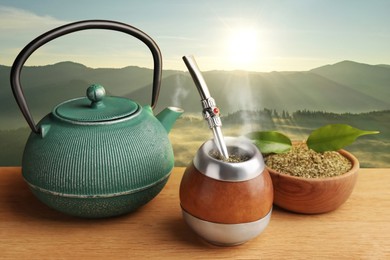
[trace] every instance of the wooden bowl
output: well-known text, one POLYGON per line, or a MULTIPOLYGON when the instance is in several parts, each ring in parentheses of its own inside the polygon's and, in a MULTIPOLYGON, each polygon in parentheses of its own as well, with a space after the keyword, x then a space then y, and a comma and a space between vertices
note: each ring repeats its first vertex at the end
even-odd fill
POLYGON ((297 177, 282 173, 280 173, 268 167, 268 170, 272 179, 274 191, 274 204, 284 209, 298 213, 313 214, 329 212, 335 210, 347 200, 352 192, 357 180, 357 175, 359 168, 359 160, 350 153, 344 150, 340 150, 339 153, 352 162, 352 168, 348 172, 342 175, 334 177, 316 178, 309 178, 297 177))

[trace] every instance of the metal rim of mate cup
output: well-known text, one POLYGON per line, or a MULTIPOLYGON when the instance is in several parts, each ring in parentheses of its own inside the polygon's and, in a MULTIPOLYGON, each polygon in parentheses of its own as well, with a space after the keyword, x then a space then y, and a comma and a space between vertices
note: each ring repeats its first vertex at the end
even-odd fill
MULTIPOLYGON (((244 183, 262 177, 266 177, 268 184, 269 182, 268 191, 272 194, 268 200, 268 211, 258 219, 253 221, 238 223, 222 223, 193 215, 193 212, 186 211, 188 207, 183 204, 186 193, 186 184, 183 184, 185 176, 184 175, 180 189, 180 197, 183 217, 185 221, 200 237, 213 244, 221 246, 232 246, 241 244, 259 235, 267 226, 271 218, 273 194, 272 182, 266 169, 263 158, 257 147, 252 144, 250 140, 243 138, 225 137, 225 141, 227 145, 228 149, 238 149, 240 153, 245 153, 249 158, 243 162, 232 163, 217 159, 210 155, 210 151, 217 148, 212 140, 206 141, 199 149, 194 158, 191 166, 187 167, 185 174, 191 175, 203 175, 211 178, 211 182, 218 182, 225 185, 229 185, 229 183, 244 183), (199 173, 195 173, 190 169, 194 169, 199 173), (268 176, 259 176, 264 174, 268 176)), ((240 209, 230 209, 234 211, 240 209)))
POLYGON ((195 167, 203 174, 211 178, 222 181, 235 182, 246 181, 254 178, 261 174, 265 168, 265 164, 262 156, 258 149, 247 139, 242 137, 241 138, 225 137, 225 141, 227 145, 228 149, 235 149, 237 154, 238 153, 242 154, 249 158, 243 161, 235 163, 231 163, 215 158, 210 155, 210 151, 216 150, 215 144, 210 140, 206 142, 200 147, 195 156, 193 162, 195 167))

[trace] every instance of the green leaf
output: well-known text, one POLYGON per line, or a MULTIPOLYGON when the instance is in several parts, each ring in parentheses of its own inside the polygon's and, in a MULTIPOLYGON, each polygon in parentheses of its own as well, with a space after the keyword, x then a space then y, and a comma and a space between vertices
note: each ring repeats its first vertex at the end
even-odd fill
POLYGON ((307 140, 307 144, 309 148, 317 152, 332 151, 336 151, 354 142, 359 136, 373 134, 378 134, 378 131, 364 131, 345 124, 330 124, 315 130, 311 133, 307 140))
POLYGON ((257 132, 252 132, 247 134, 246 137, 247 137, 254 141, 254 144, 258 147, 261 152, 265 154, 270 153, 281 153, 286 152, 290 150, 292 145, 290 139, 286 136, 278 132, 274 131, 259 131, 257 132))

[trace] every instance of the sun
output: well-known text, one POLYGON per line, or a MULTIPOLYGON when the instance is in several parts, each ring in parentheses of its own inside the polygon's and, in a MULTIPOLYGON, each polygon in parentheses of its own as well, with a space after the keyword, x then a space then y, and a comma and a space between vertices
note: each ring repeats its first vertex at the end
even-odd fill
POLYGON ((255 61, 259 51, 259 36, 257 30, 252 28, 237 28, 232 30, 229 37, 227 41, 227 55, 233 67, 243 69, 250 69, 255 61))

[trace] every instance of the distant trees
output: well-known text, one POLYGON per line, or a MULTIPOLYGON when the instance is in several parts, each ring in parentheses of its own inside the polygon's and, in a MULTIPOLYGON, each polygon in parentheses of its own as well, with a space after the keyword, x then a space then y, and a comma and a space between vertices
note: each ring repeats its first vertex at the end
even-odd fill
POLYGON ((249 121, 252 123, 257 123, 272 120, 272 117, 274 117, 273 111, 265 108, 264 110, 258 110, 254 111, 246 110, 240 110, 233 113, 230 113, 222 118, 223 122, 223 123, 232 124, 241 124, 249 121))
POLYGON ((359 118, 360 119, 372 119, 376 117, 382 118, 383 119, 385 117, 389 117, 390 111, 390 110, 377 111, 373 111, 364 113, 337 113, 322 111, 299 110, 298 110, 294 112, 293 112, 292 116, 294 119, 313 118, 320 118, 338 120, 355 119, 359 118))
POLYGON ((356 113, 358 114, 350 113, 336 113, 323 111, 299 110, 292 113, 286 110, 278 111, 275 109, 271 109, 265 108, 262 110, 251 111, 247 110, 240 110, 233 113, 230 113, 222 119, 224 123, 235 124, 241 124, 250 121, 253 123, 262 123, 266 121, 273 120, 283 119, 297 121, 319 121, 326 122, 324 121, 332 122, 358 120, 378 119, 379 120, 388 119, 390 122, 390 110, 380 111, 375 111, 364 113, 356 113))

